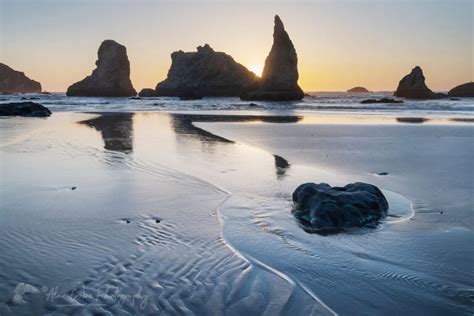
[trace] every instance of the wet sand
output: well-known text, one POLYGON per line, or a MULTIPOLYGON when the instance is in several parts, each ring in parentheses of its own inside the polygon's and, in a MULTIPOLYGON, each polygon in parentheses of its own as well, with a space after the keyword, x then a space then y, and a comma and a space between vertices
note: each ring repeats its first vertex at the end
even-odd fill
POLYGON ((302 117, 225 116, 154 113, 56 113, 48 119, 9 118, 0 120, 1 201, 0 228, 0 314, 127 313, 218 313, 316 314, 389 312, 472 313, 472 252, 473 127, 469 124, 407 124, 395 121, 388 124, 319 124, 302 117), (391 205, 390 217, 376 229, 326 237, 305 233, 292 218, 290 196, 296 186, 306 181, 325 182, 338 185, 353 181, 365 181, 382 187, 391 205), (17 286, 23 282, 32 287, 17 286))

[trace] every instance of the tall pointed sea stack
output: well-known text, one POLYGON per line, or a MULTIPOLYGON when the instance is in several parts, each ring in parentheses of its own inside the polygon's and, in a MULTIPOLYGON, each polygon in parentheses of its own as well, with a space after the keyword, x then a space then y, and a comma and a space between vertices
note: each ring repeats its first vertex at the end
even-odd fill
POLYGON ((304 93, 298 85, 297 53, 289 36, 285 30, 282 22, 278 15, 275 15, 274 22, 273 45, 269 54, 266 59, 264 68, 258 89, 253 91, 249 91, 243 94, 241 98, 247 100, 272 100, 276 101, 295 100, 300 100, 304 97, 304 93))
POLYGON ((124 97, 135 96, 136 92, 132 85, 130 78, 130 65, 125 46, 122 45, 112 40, 104 40, 100 46, 98 52, 98 59, 96 63, 97 68, 93 71, 91 75, 69 87, 66 94, 69 96, 86 96, 109 97, 124 97))
POLYGON ((423 74, 422 69, 418 66, 414 67, 411 72, 411 73, 402 78, 402 79, 399 83, 398 87, 394 94, 394 96, 407 98, 412 99, 430 99, 439 98, 439 96, 427 87, 425 83, 425 78, 423 74))
POLYGON ((37 93, 41 92, 42 88, 40 83, 27 77, 23 72, 17 71, 2 63, 0 63, 0 93, 37 93))

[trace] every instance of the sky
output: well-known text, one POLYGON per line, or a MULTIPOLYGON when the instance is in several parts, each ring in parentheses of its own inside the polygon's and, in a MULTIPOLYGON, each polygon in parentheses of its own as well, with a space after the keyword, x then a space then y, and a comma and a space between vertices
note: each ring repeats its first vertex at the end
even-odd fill
POLYGON ((216 50, 228 53, 238 62, 251 69, 262 68, 272 44, 273 16, 279 14, 298 54, 299 84, 306 91, 344 91, 355 86, 363 86, 373 91, 394 91, 401 78, 417 65, 422 66, 428 87, 437 91, 446 91, 459 84, 472 81, 474 75, 473 0, 281 0, 277 1, 263 0, 210 0, 204 1, 192 0, 0 0, 0 61, 42 83, 43 91, 64 92, 69 85, 82 79, 94 70, 99 44, 106 39, 113 39, 126 46, 131 65, 131 78, 136 91, 148 87, 154 88, 158 82, 165 79, 171 62, 170 53, 177 50, 193 51, 200 45, 207 43, 216 50))

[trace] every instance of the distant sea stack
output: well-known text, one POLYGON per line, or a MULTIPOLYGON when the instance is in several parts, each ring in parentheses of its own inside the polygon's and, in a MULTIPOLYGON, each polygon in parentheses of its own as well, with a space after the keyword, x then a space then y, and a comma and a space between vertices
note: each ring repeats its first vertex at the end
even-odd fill
POLYGON ((349 93, 367 93, 370 91, 363 87, 355 87, 353 88, 352 88, 346 91, 349 93))
POLYGON ((156 97, 158 96, 155 90, 150 88, 143 88, 138 94, 139 97, 156 97))
POLYGON ((402 97, 412 99, 434 99, 442 96, 435 93, 426 86, 425 82, 425 78, 423 74, 422 69, 418 66, 414 67, 411 72, 411 73, 407 75, 400 81, 397 89, 393 96, 402 97))
POLYGON ((130 65, 125 46, 122 45, 112 40, 104 40, 100 46, 98 52, 98 59, 96 62, 96 66, 91 75, 69 87, 66 94, 70 96, 113 97, 126 97, 135 96, 136 92, 132 85, 130 78, 130 65))
POLYGON ((40 93, 42 90, 41 84, 38 82, 27 77, 23 72, 17 71, 2 63, 0 63, 0 93, 10 94, 11 93, 40 93))
POLYGON ((462 84, 455 87, 448 92, 448 96, 453 97, 473 97, 474 99, 474 82, 470 82, 468 83, 462 84))
POLYGON ((221 52, 215 52, 207 43, 206 45, 197 47, 197 52, 188 52, 178 51, 171 54, 172 63, 165 80, 157 84, 156 89, 157 96, 180 96, 189 95, 190 90, 195 96, 238 96, 248 89, 256 84, 257 79, 256 75, 240 64, 235 61, 231 56, 221 52))
POLYGON ((277 101, 300 100, 304 97, 304 93, 297 83, 299 76, 297 66, 297 54, 292 42, 284 28, 284 26, 278 15, 275 15, 274 22, 273 45, 269 54, 266 59, 262 77, 259 83, 258 89, 248 91, 240 97, 244 100, 264 100, 277 101))

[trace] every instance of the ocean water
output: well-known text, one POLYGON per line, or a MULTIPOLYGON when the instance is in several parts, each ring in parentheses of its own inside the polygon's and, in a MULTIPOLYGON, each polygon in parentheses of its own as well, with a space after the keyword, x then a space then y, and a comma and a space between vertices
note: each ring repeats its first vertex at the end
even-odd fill
POLYGON ((233 98, 180 101, 175 98, 136 99, 94 98, 68 98, 63 95, 1 96, 3 102, 30 98, 49 107, 54 112, 50 118, 0 118, 0 315, 62 314, 286 314, 290 315, 373 314, 472 314, 474 301, 474 268, 472 199, 474 146, 472 100, 407 102, 403 105, 371 105, 360 107, 356 101, 370 96, 324 93, 294 104, 257 102, 257 107, 233 98), (291 194, 298 184, 310 181, 341 185, 355 181, 374 183, 382 189, 390 205, 389 217, 376 228, 329 236, 304 233, 291 216, 291 194))
POLYGON ((443 99, 437 100, 422 100, 418 101, 408 100, 401 104, 359 104, 363 99, 373 98, 392 97, 389 92, 355 94, 332 92, 315 92, 301 101, 293 102, 267 102, 257 101, 253 102, 243 101, 238 98, 204 98, 200 100, 182 101, 174 97, 144 98, 99 98, 67 97, 62 93, 56 93, 49 95, 36 95, 38 94, 0 96, 0 103, 30 100, 38 102, 49 108, 54 112, 71 111, 165 111, 206 111, 249 112, 257 113, 268 112, 274 114, 310 114, 315 112, 332 113, 332 112, 350 114, 384 114, 389 115, 401 113, 405 116, 464 118, 473 116, 474 110, 474 98, 462 98, 458 100, 443 99))

